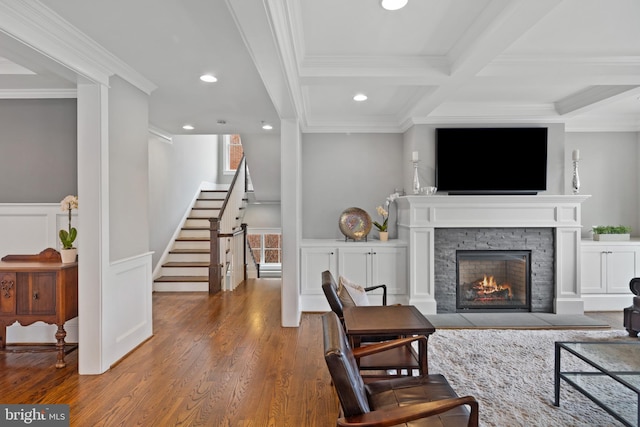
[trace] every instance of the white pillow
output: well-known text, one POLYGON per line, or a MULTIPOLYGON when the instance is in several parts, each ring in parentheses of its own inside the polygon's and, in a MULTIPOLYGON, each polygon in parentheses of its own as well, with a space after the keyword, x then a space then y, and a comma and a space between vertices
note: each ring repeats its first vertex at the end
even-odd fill
POLYGON ((339 281, 340 285, 346 290, 353 300, 356 306, 366 306, 370 305, 367 295, 363 287, 355 283, 343 276, 339 276, 339 281))

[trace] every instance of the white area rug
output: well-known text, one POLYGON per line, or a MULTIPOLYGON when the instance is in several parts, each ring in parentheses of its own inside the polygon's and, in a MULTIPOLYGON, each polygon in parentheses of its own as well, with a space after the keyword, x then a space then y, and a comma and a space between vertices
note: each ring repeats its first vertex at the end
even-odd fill
MULTIPOLYGON (((565 382, 561 381, 560 407, 553 406, 554 392, 554 341, 629 340, 628 334, 622 330, 593 331, 577 330, 439 330, 428 339, 429 373, 443 373, 459 396, 474 395, 480 404, 480 426, 511 427, 522 426, 550 427, 621 426, 618 421, 565 382)), ((565 354, 563 350, 562 361, 565 369, 565 354)))

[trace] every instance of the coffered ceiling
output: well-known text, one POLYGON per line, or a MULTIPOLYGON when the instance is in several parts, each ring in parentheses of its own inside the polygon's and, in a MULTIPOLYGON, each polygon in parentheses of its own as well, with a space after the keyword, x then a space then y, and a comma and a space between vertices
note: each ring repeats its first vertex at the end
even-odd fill
MULTIPOLYGON (((403 132, 415 124, 563 122, 569 131, 639 131, 640 127, 640 1, 634 0, 410 0, 406 8, 396 11, 383 10, 378 0, 73 0, 0 0, 0 4, 13 2, 28 3, 44 13, 55 13, 64 19, 58 22, 76 28, 151 82, 150 124, 171 134, 190 133, 182 129, 182 124, 193 123, 196 133, 262 132, 260 122, 273 123, 278 133, 279 118, 299 118, 304 132, 403 132), (215 74, 219 82, 206 85, 197 78, 206 71, 215 74), (355 93, 367 94, 366 102, 354 102, 355 93)), ((42 79, 34 89, 69 90, 69 74, 59 70, 59 64, 43 67, 28 54, 18 53, 13 38, 0 43, 0 55, 30 69, 42 79)), ((0 93, 18 87, 26 89, 25 74, 0 74, 0 93)))

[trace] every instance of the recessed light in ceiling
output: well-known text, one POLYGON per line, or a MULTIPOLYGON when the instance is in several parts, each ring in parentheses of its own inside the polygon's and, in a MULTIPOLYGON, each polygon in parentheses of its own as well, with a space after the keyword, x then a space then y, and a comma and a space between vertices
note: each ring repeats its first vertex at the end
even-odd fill
POLYGON ((406 6, 408 2, 408 0, 382 0, 381 3, 382 7, 387 10, 393 11, 394 10, 398 10, 406 6))
POLYGON ((354 102, 355 101, 361 102, 367 100, 368 98, 365 94, 359 93, 361 94, 356 94, 353 98, 354 102))
POLYGON ((201 76, 200 75, 200 80, 209 83, 217 82, 217 78, 214 76, 210 74, 205 74, 201 76))
POLYGON ((272 130, 273 128, 273 126, 267 123, 263 122, 262 123, 262 129, 267 130, 272 130))
POLYGON ((183 126, 183 129, 188 130, 194 130, 194 126, 187 124, 183 126))

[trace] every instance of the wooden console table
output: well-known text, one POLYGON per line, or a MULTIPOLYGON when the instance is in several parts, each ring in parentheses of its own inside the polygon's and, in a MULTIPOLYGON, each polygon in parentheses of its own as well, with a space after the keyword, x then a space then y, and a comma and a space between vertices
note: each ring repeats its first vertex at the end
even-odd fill
POLYGON ((66 331, 64 329, 64 322, 78 316, 78 263, 62 263, 58 252, 52 249, 48 249, 36 255, 7 255, 0 262, 0 349, 4 349, 6 345, 6 327, 17 321, 24 326, 40 321, 50 324, 56 324, 58 329, 55 335, 57 355, 56 368, 62 368, 66 366, 64 359, 66 331))

